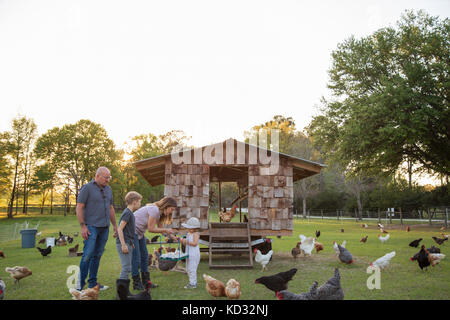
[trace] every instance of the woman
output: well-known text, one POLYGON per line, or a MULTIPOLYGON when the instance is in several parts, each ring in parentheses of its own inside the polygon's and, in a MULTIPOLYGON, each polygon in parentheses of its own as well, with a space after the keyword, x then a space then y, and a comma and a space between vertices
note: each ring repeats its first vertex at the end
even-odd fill
MULTIPOLYGON (((176 201, 170 197, 164 197, 164 198, 152 204, 148 204, 134 212, 135 220, 135 234, 133 255, 132 260, 132 268, 133 290, 144 290, 144 286, 150 279, 150 274, 148 270, 148 252, 146 243, 146 239, 144 235, 146 230, 152 233, 159 233, 168 235, 172 239, 177 240, 173 235, 176 232, 172 229, 163 227, 172 223, 172 214, 177 205, 176 201), (142 283, 139 277, 139 267, 141 271, 142 283)), ((156 284, 152 284, 152 288, 158 287, 156 284)))

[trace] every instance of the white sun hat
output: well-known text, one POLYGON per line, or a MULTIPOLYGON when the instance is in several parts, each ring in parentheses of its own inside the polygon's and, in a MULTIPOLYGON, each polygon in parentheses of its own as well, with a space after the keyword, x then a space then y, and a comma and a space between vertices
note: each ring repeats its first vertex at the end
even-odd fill
POLYGON ((200 228, 200 223, 198 219, 199 218, 194 217, 190 217, 192 218, 188 219, 186 223, 182 223, 181 225, 185 228, 190 229, 195 229, 200 228))

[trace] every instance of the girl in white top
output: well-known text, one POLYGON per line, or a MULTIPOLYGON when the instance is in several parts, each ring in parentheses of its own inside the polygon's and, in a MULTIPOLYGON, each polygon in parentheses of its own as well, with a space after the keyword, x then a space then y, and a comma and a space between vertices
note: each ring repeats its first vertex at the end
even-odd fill
POLYGON ((186 269, 189 279, 189 284, 184 287, 186 289, 192 289, 196 288, 197 282, 197 270, 200 260, 199 237, 200 223, 198 219, 192 216, 186 223, 182 223, 183 227, 188 229, 187 235, 185 239, 180 239, 181 243, 186 246, 186 252, 189 256, 186 260, 186 269))

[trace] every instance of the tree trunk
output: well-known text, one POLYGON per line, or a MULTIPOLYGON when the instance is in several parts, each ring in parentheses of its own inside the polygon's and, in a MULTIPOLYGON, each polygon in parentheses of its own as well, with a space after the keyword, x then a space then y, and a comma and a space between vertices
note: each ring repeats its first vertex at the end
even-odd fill
POLYGON ((306 218, 306 198, 303 198, 303 218, 306 218))
POLYGON ((54 213, 53 212, 53 188, 52 186, 51 193, 51 201, 50 210, 50 214, 54 213))
POLYGON ((8 218, 13 218, 13 213, 12 215, 14 203, 16 192, 17 183, 18 167, 19 157, 19 153, 17 153, 16 160, 15 171, 13 187, 11 195, 10 202, 8 208, 8 218))

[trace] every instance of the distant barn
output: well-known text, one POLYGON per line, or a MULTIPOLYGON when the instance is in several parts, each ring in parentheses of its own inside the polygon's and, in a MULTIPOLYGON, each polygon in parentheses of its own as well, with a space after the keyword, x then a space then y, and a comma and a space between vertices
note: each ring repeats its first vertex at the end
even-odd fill
POLYGON ((232 139, 223 142, 185 151, 184 156, 180 153, 162 155, 139 161, 134 163, 136 168, 151 186, 165 184, 164 195, 172 197, 177 201, 178 207, 174 213, 171 227, 176 229, 180 228, 182 223, 191 217, 196 217, 200 220, 201 228, 201 239, 211 239, 212 227, 214 227, 214 233, 221 234, 220 228, 228 227, 221 232, 225 240, 233 240, 233 234, 232 226, 243 227, 233 221, 242 222, 242 215, 237 215, 229 226, 222 224, 211 224, 209 220, 209 206, 210 182, 227 182, 236 182, 240 191, 245 190, 248 197, 248 221, 243 228, 248 229, 251 239, 256 239, 267 236, 285 236, 292 235, 294 210, 293 205, 294 193, 293 182, 314 175, 320 172, 324 165, 318 163, 281 153, 277 153, 232 139), (276 171, 268 172, 270 165, 267 160, 270 157, 279 159, 276 171), (208 158, 205 162, 205 155, 212 155, 208 158), (229 239, 225 239, 227 233, 229 239))

